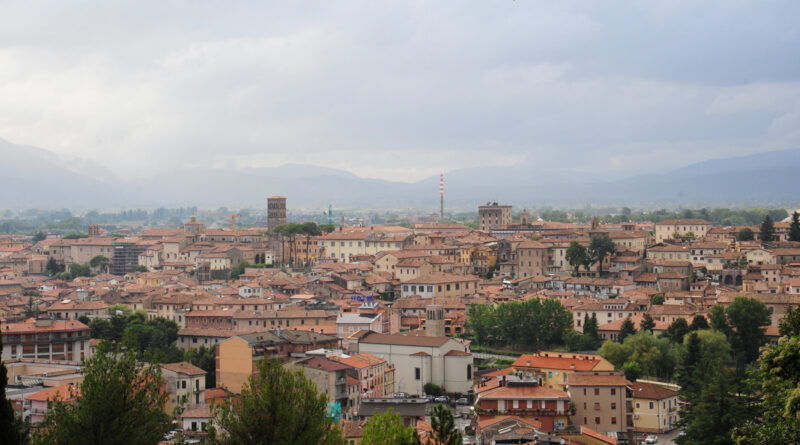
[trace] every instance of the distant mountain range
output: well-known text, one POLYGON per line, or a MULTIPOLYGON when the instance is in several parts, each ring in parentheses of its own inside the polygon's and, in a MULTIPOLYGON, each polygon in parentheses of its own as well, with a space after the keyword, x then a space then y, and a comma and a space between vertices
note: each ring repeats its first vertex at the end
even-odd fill
MULTIPOLYGON (((425 209, 438 210, 438 176, 411 183, 362 178, 345 171, 309 165, 289 164, 273 168, 217 169, 185 169, 145 181, 121 181, 106 169, 89 161, 78 159, 64 159, 52 152, 38 148, 13 144, 0 139, 0 208, 114 208, 178 206, 250 208, 264 207, 266 196, 278 194, 288 196, 290 208, 326 208, 330 204, 337 208, 425 209)), ((618 180, 605 181, 581 175, 545 170, 535 165, 462 169, 445 173, 447 209, 475 209, 477 205, 493 200, 521 207, 551 206, 620 205, 649 207, 763 205, 800 204, 800 150, 784 150, 700 162, 660 174, 649 174, 618 180)))

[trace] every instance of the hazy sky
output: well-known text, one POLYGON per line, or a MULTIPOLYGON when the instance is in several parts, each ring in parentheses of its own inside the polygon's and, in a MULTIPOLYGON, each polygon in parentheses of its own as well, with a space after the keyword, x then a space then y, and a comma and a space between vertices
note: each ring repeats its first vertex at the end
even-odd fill
POLYGON ((512 1, 278 1, 151 1, 0 1, 0 138, 97 161, 121 176, 151 175, 175 166, 274 166, 291 161, 345 169, 366 177, 413 180, 457 168, 526 162, 542 168, 583 170, 613 175, 678 166, 697 160, 800 146, 800 3, 796 1, 512 1))

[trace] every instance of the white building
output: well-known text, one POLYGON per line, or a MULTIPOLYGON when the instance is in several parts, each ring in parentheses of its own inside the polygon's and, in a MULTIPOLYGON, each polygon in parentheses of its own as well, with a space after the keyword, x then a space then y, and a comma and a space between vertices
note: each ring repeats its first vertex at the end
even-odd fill
POLYGON ((449 337, 404 335, 400 334, 383 334, 372 332, 361 331, 348 338, 349 348, 352 352, 369 353, 384 359, 395 368, 395 391, 420 395, 424 394, 423 388, 426 383, 431 382, 442 387, 446 393, 466 393, 472 388, 473 374, 473 357, 464 344, 449 337))

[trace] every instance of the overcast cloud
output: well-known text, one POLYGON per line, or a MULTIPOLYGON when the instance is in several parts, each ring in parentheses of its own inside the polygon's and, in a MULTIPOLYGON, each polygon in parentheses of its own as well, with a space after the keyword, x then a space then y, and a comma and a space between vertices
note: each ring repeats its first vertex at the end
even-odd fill
POLYGON ((167 2, 0 1, 0 137, 16 143, 39 146, 62 154, 90 158, 124 177, 159 174, 171 166, 276 166, 290 161, 344 169, 366 177, 413 181, 456 168, 527 163, 545 168, 622 176, 718 157, 800 147, 800 1, 634 1, 596 2, 467 1, 167 2))

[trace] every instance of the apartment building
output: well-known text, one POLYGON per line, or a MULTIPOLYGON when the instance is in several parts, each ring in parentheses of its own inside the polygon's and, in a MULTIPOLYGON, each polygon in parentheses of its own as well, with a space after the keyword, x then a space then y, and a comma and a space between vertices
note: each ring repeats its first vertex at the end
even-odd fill
POLYGON ((500 205, 496 202, 488 202, 487 204, 478 207, 478 226, 480 231, 487 232, 496 229, 502 229, 511 224, 512 222, 512 205, 500 205))
POLYGON ((80 363, 91 356, 91 350, 89 346, 91 328, 76 320, 58 320, 42 319, 36 320, 32 318, 24 322, 3 324, 2 329, 3 347, 1 360, 24 359, 58 360, 76 363, 80 363))
POLYGON ((678 419, 678 392, 664 387, 648 383, 633 382, 631 386, 633 397, 633 415, 634 429, 639 432, 656 433, 665 433, 674 429, 678 419))
POLYGON ((576 410, 571 422, 575 425, 585 425, 603 434, 619 436, 634 428, 633 417, 633 394, 630 388, 630 384, 624 375, 612 372, 605 373, 574 373, 567 376, 568 393, 576 410))
POLYGON ((708 221, 700 219, 673 219, 659 222, 655 224, 655 242, 659 243, 673 238, 673 234, 677 233, 683 236, 691 232, 697 238, 701 238, 705 236, 711 228, 712 223, 708 221))

